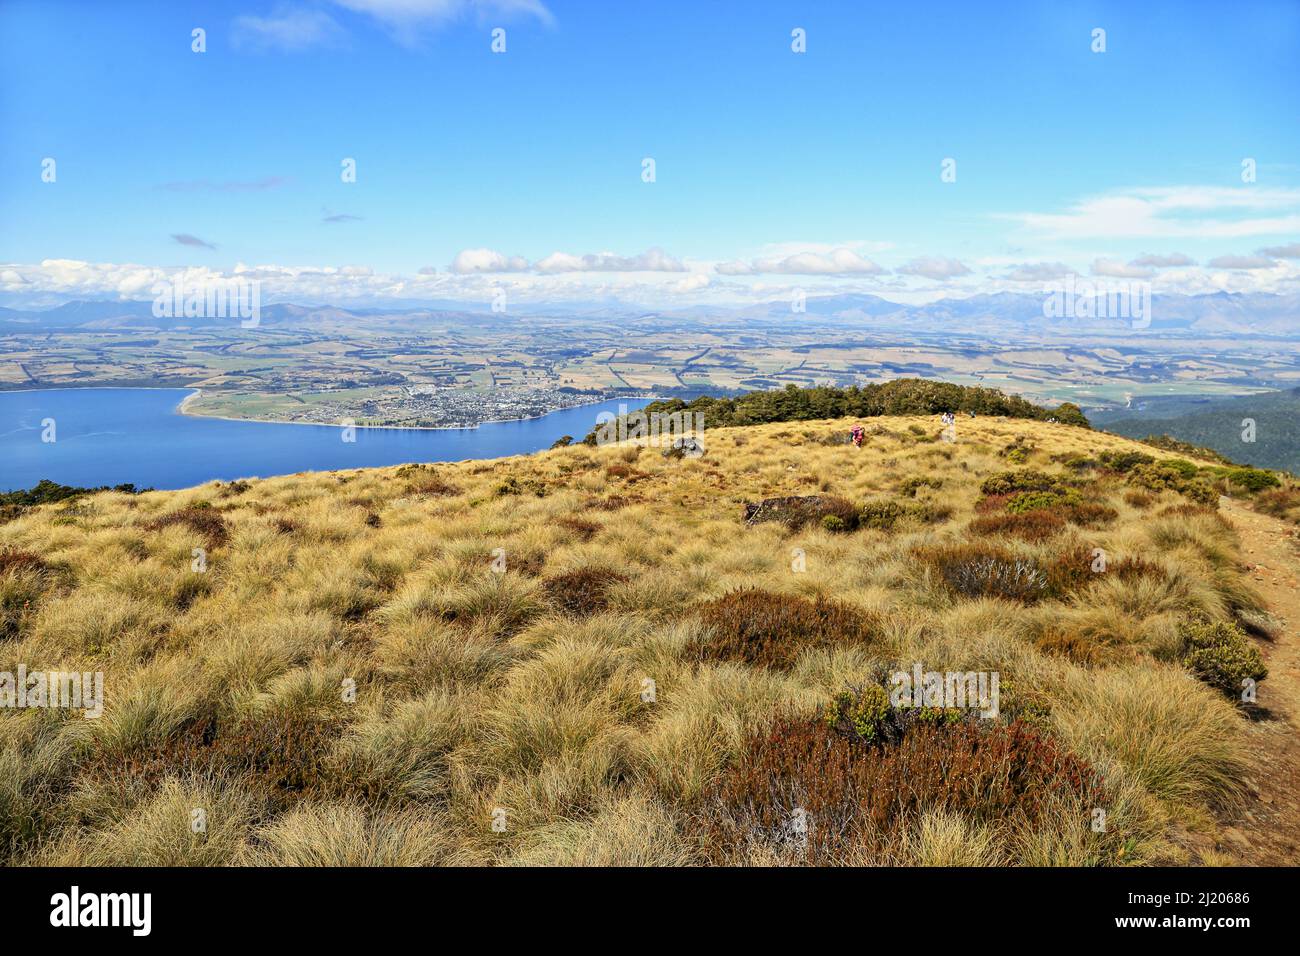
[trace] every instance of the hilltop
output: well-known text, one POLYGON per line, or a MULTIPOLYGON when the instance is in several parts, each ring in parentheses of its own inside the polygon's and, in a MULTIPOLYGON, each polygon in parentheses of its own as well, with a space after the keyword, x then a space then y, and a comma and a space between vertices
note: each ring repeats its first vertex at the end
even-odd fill
POLYGON ((1293 653, 1292 634, 1256 589, 1238 541, 1239 510, 1285 561, 1284 516, 1295 516, 1296 493, 1269 474, 1196 460, 1062 422, 963 416, 948 442, 936 416, 776 422, 708 430, 702 458, 665 455, 660 448, 572 446, 516 458, 212 483, 180 492, 104 492, 14 510, 0 526, 0 669, 103 671, 106 701, 102 717, 39 709, 0 712, 0 849, 9 864, 912 863, 1101 865, 1260 862, 1260 851, 1295 861, 1295 808, 1273 802, 1276 825, 1252 851, 1241 821, 1273 787, 1259 765, 1293 767, 1295 734, 1285 699, 1270 695, 1274 657, 1293 653), (916 667, 999 676, 998 715, 889 706, 890 674, 916 667), (860 420, 868 432, 861 450, 847 443, 847 429, 860 420), (1265 495, 1276 518, 1240 510, 1265 495), (1243 679, 1259 690, 1257 702, 1240 700, 1243 679), (192 832, 193 810, 203 809, 205 832, 192 832))

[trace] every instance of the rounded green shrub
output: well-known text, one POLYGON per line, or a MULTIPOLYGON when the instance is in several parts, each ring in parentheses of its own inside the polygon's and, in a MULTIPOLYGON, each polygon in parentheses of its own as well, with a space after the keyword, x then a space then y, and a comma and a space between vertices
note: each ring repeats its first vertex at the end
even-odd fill
POLYGON ((1184 664, 1202 680, 1232 697, 1239 697, 1245 680, 1259 682, 1266 678, 1268 672, 1258 649, 1236 623, 1225 621, 1195 622, 1184 625, 1181 631, 1185 643, 1184 664))
POLYGON ((1227 478, 1232 484, 1243 488, 1252 493, 1279 486, 1280 482, 1276 475, 1268 471, 1255 468, 1244 467, 1233 469, 1228 472, 1227 478))
POLYGON ((987 496, 1013 494, 1017 492, 1046 491, 1054 489, 1058 484, 1058 478, 1046 473, 1030 469, 1031 470, 1001 472, 990 476, 984 480, 981 486, 982 493, 987 496))

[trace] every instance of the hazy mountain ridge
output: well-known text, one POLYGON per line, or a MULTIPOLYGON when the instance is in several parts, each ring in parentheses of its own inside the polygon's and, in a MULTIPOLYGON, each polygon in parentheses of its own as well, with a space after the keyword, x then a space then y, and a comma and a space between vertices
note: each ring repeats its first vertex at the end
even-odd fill
MULTIPOLYGON (((1151 301, 1150 326, 1124 318, 1050 318, 1044 315, 1045 293, 1014 293, 981 294, 965 298, 948 298, 924 305, 907 305, 866 293, 808 297, 804 304, 807 314, 865 328, 934 331, 959 327, 964 336, 1024 330, 1065 334, 1126 331, 1131 334, 1178 333, 1206 335, 1300 337, 1300 295, 1219 293, 1190 296, 1155 294, 1151 301)), ((591 307, 514 304, 508 313, 498 313, 466 303, 408 308, 362 307, 276 303, 261 306, 260 325, 291 328, 343 320, 380 324, 422 320, 506 324, 522 319, 567 318, 579 323, 597 319, 650 320, 657 318, 705 321, 789 320, 795 312, 791 302, 782 300, 751 306, 712 306, 678 310, 649 310, 609 305, 591 307)), ((234 318, 154 317, 152 302, 77 300, 47 310, 0 308, 0 331, 45 331, 129 328, 158 329, 204 328, 229 324, 234 318)))

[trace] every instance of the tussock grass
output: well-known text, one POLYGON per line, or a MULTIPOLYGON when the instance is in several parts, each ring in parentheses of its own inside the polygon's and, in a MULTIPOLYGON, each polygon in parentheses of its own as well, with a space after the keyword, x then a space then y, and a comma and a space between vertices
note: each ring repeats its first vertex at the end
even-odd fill
POLYGON ((621 798, 599 806, 591 816, 583 820, 563 821, 538 828, 528 833, 527 843, 505 861, 511 865, 578 866, 684 866, 699 862, 696 848, 685 832, 685 824, 665 803, 640 795, 621 798))
POLYGON ((1002 853, 996 834, 989 828, 975 822, 959 813, 932 809, 922 815, 914 828, 905 834, 898 862, 921 866, 987 867, 1001 865, 1002 853))
POLYGON ((136 806, 130 814, 106 827, 80 828, 61 834, 58 841, 47 847, 37 862, 43 865, 112 866, 224 866, 236 863, 256 815, 256 801, 239 787, 216 780, 168 778, 155 795, 136 806), (201 819, 201 831, 195 829, 201 819))
POLYGON ((370 815, 360 807, 344 804, 323 804, 314 806, 301 806, 253 832, 250 841, 241 850, 239 864, 259 866, 334 867, 407 867, 436 865, 446 862, 454 850, 454 844, 440 819, 410 812, 386 812, 370 815))
MULTIPOLYGON (((310 474, 133 496, 111 493, 30 509, 0 527, 0 669, 103 670, 107 702, 98 721, 60 711, 0 711, 0 856, 13 863, 184 865, 418 865, 492 862, 521 865, 679 865, 719 859, 760 864, 792 861, 778 840, 720 852, 700 826, 721 783, 772 727, 817 720, 830 700, 898 668, 1000 672, 1005 708, 1106 777, 1108 833, 1100 840, 1072 806, 991 815, 928 797, 889 820, 889 838, 845 842, 824 862, 938 865, 1082 865, 1182 861, 1171 819, 1205 828, 1241 794, 1243 714, 1191 674, 1183 635, 1189 622, 1267 621, 1261 600, 1245 580, 1232 527, 1212 509, 1167 488, 1142 488, 1094 463, 1137 450, 1162 460, 1166 453, 1105 434, 1043 422, 961 419, 955 444, 932 443, 933 419, 872 418, 862 450, 842 441, 853 421, 788 423, 715 431, 703 459, 665 458, 654 449, 573 447, 497 461, 310 474), (813 497, 834 503, 834 520, 745 522, 745 503, 813 497), (190 832, 190 811, 207 809, 207 837, 190 832), (1097 548, 1108 557, 1104 574, 1089 568, 1097 548), (193 549, 205 548, 206 570, 195 571, 193 549)), ((1294 495, 1266 491, 1265 506, 1289 515, 1294 495)))
POLYGON ((1243 794, 1242 776, 1248 771, 1251 758, 1245 742, 1241 719, 1227 702, 1179 668, 1157 665, 1092 672, 1068 671, 1054 695, 1053 720, 1063 739, 1078 752, 1105 764, 1109 759, 1119 764, 1151 795, 1174 803, 1229 805, 1243 794))

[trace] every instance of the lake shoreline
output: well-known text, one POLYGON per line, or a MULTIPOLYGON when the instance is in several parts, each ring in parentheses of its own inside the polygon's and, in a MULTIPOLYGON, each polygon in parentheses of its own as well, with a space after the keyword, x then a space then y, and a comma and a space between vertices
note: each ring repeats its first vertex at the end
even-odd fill
MULTIPOLYGON (((550 410, 541 414, 515 418, 486 420, 472 425, 425 426, 403 425, 370 425, 354 424, 353 428, 401 431, 475 431, 482 425, 499 424, 539 420, 555 413, 597 405, 612 401, 660 401, 658 396, 619 396, 617 397, 596 399, 550 410)), ((246 418, 207 414, 190 410, 187 406, 202 394, 202 389, 195 387, 194 391, 183 399, 176 409, 177 413, 198 419, 218 420, 235 422, 309 426, 328 428, 340 428, 345 426, 339 424, 272 419, 246 418)))
POLYGON ((0 484, 5 491, 31 489, 41 478, 80 488, 130 484, 167 490, 194 487, 211 481, 310 472, 329 472, 421 462, 487 460, 531 454, 553 447, 556 440, 569 434, 578 442, 603 419, 643 407, 650 399, 622 398, 573 406, 522 419, 480 423, 481 427, 403 427, 363 425, 354 434, 327 423, 272 422, 193 414, 195 398, 201 390, 192 388, 99 387, 25 390, 26 394, 0 395, 0 484), (47 419, 57 421, 57 440, 41 440, 47 419), (319 426, 315 428, 260 428, 268 424, 319 426))

